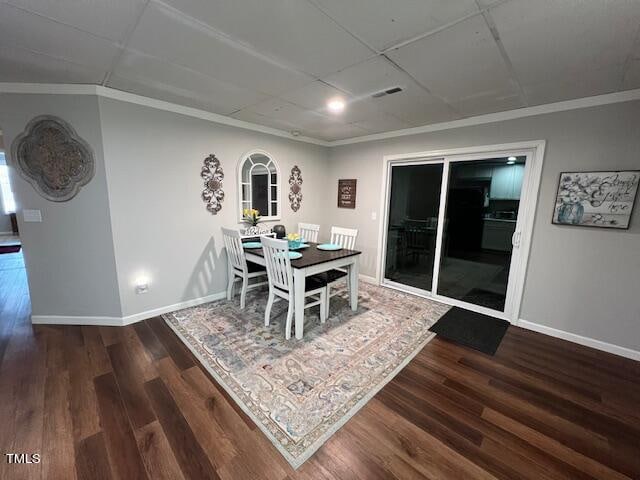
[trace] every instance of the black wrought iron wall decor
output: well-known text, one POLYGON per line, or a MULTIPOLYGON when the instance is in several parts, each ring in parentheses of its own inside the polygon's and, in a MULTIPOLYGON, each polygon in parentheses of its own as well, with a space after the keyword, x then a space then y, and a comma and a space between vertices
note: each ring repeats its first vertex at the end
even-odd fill
POLYGON ((17 136, 12 145, 12 161, 20 175, 33 186, 40 195, 49 200, 59 202, 67 201, 73 198, 79 192, 80 188, 88 183, 95 174, 95 162, 93 152, 89 144, 78 135, 70 124, 58 117, 46 115, 33 118, 27 125, 24 132, 17 136))
POLYGON ((296 165, 291 169, 291 173, 289 179, 290 190, 289 197, 291 208, 296 213, 300 208, 303 196, 302 195, 301 184, 302 186, 303 181, 300 168, 296 165))
POLYGON ((222 184, 224 177, 224 173, 219 160, 212 154, 205 158, 201 172, 201 176, 204 181, 204 189, 202 193, 202 198, 206 205, 206 209, 215 216, 222 208, 222 202, 224 199, 224 192, 222 189, 222 184))

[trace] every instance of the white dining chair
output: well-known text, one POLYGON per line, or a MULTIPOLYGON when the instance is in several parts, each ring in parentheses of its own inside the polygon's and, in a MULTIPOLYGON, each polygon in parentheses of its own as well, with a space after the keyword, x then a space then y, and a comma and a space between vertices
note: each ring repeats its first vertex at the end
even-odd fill
POLYGON ((320 225, 315 224, 303 223, 298 223, 298 232, 301 237, 306 241, 310 242, 317 243, 319 233, 320 225))
MULTIPOLYGON (((358 230, 332 226, 331 231, 330 243, 338 245, 345 249, 352 250, 354 249, 358 233, 358 230)), ((330 297, 337 295, 337 290, 332 295, 331 290, 331 286, 336 284, 349 275, 346 270, 340 268, 338 269, 333 269, 326 272, 327 290, 326 300, 327 302, 326 311, 328 317, 330 310, 330 297)), ((347 280, 347 292, 349 292, 349 283, 347 280)))
POLYGON ((228 273, 227 300, 231 300, 233 296, 233 289, 236 281, 241 281, 242 283, 240 298, 240 308, 245 309, 246 295, 248 290, 266 284, 266 281, 261 281, 249 283, 250 279, 258 278, 267 275, 266 269, 260 265, 246 260, 245 254, 241 239, 241 235, 239 231, 222 227, 223 239, 227 254, 228 264, 228 273))
MULTIPOLYGON (((294 314, 294 287, 293 276, 287 241, 268 238, 263 238, 262 242, 269 283, 269 294, 265 314, 265 326, 269 326, 271 309, 277 297, 289 302, 285 326, 285 338, 290 340, 292 323, 294 314)), ((305 303, 307 297, 311 297, 312 301, 304 304, 304 309, 319 305, 321 323, 324 323, 327 317, 326 310, 326 282, 321 275, 314 275, 305 278, 305 303)))

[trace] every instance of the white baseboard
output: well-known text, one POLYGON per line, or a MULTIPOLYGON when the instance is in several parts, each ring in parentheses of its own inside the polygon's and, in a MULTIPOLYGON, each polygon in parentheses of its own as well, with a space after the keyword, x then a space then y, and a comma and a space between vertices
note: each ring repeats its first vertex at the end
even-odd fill
POLYGON ((122 324, 126 325, 174 311, 199 305, 219 300, 226 298, 226 291, 222 291, 206 296, 158 308, 122 317, 122 324))
POLYGON ((517 323, 517 326, 551 336, 589 347, 635 360, 640 362, 640 351, 636 351, 628 348, 619 346, 591 338, 539 324, 520 319, 517 323))
POLYGON ((0 231, 0 236, 14 236, 14 233, 11 231, 0 231))
POLYGON ((67 316, 45 315, 32 315, 31 318, 32 324, 80 325, 101 326, 121 326, 123 325, 121 317, 91 316, 67 316))
POLYGON ((226 292, 219 292, 207 296, 189 300, 166 306, 122 317, 92 316, 80 316, 32 315, 31 319, 33 324, 83 325, 96 326, 123 326, 138 322, 143 320, 174 311, 215 301, 220 300, 226 297, 226 292))

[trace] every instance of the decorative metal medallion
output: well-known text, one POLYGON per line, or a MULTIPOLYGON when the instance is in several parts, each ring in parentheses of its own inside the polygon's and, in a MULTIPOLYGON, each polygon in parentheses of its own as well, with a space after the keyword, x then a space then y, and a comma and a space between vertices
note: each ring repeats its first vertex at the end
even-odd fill
POLYGON ((95 170, 95 163, 92 149, 87 142, 80 138, 70 124, 57 117, 45 115, 36 117, 29 122, 24 131, 14 141, 12 145, 12 157, 14 165, 22 177, 31 184, 40 195, 49 200, 59 202, 67 201, 71 199, 79 192, 80 188, 88 183, 93 177, 95 170))
POLYGON ((300 168, 296 165, 291 170, 291 174, 289 178, 290 192, 288 197, 289 197, 291 208, 294 212, 298 211, 301 205, 302 199, 303 198, 301 188, 303 181, 300 168))
POLYGON ((222 189, 222 182, 224 178, 224 173, 219 160, 212 154, 205 158, 201 172, 201 176, 204 180, 204 189, 202 193, 202 198, 206 204, 206 209, 214 215, 218 213, 222 208, 222 202, 224 198, 224 192, 222 189))

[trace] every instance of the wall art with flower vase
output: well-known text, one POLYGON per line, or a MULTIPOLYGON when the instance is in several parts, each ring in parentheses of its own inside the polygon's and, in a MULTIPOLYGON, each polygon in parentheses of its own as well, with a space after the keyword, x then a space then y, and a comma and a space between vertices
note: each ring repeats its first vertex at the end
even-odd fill
POLYGON ((562 172, 561 172, 553 218, 553 224, 610 228, 623 229, 628 229, 638 189, 640 178, 640 171, 562 172))
POLYGON ((222 202, 224 199, 224 192, 222 189, 222 184, 224 177, 224 173, 220 162, 213 153, 205 158, 201 172, 201 176, 204 181, 204 189, 201 194, 202 198, 206 205, 206 209, 215 216, 222 208, 222 202))

